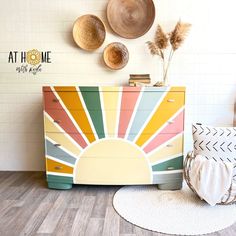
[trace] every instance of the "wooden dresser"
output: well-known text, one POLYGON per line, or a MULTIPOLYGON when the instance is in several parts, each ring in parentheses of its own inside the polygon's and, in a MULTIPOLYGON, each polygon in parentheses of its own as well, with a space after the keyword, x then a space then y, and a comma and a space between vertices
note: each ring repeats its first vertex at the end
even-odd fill
POLYGON ((87 87, 57 86, 55 87, 43 87, 44 107, 44 124, 46 168, 48 188, 69 189, 74 184, 121 185, 157 184, 160 189, 180 189, 182 185, 183 151, 184 114, 185 94, 185 87, 87 87))

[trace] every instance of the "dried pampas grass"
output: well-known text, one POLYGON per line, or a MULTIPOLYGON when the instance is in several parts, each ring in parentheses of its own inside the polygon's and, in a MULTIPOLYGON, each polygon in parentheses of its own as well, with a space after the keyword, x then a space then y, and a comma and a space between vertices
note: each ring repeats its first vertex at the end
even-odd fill
POLYGON ((160 25, 158 25, 157 28, 155 35, 154 42, 160 50, 161 49, 165 49, 167 48, 169 43, 168 40, 168 36, 169 35, 165 34, 160 25))
POLYGON ((190 29, 191 25, 192 24, 186 23, 181 23, 181 21, 178 21, 176 25, 174 30, 170 33, 170 42, 172 47, 174 51, 178 49, 183 43, 190 29))
POLYGON ((148 41, 147 44, 151 54, 154 55, 160 55, 159 48, 158 47, 154 42, 148 41))
POLYGON ((148 41, 147 44, 151 54, 153 55, 157 55, 161 57, 163 64, 163 80, 161 84, 167 85, 167 74, 170 63, 174 53, 183 43, 191 27, 191 24, 187 23, 183 23, 179 20, 175 26, 174 30, 169 33, 165 33, 160 25, 158 23, 157 29, 155 33, 154 41, 148 41), (168 51, 169 55, 166 55, 168 51))

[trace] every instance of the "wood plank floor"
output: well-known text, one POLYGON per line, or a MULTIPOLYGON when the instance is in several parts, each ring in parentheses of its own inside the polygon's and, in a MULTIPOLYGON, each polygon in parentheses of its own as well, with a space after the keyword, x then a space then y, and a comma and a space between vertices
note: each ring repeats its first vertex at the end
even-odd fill
MULTIPOLYGON (((44 172, 0 172, 0 236, 39 235, 63 235, 108 236, 159 236, 167 234, 157 233, 142 229, 127 222, 116 213, 112 206, 112 200, 114 193, 121 187, 117 186, 74 186, 72 190, 61 191, 48 189, 45 180, 44 172)), ((236 223, 229 228, 219 232, 208 235, 221 236, 236 235, 236 223)))

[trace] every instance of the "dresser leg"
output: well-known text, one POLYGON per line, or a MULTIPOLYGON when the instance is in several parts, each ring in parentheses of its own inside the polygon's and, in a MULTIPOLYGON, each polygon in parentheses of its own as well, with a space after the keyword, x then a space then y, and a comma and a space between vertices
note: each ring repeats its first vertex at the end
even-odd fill
POLYGON ((72 188, 72 184, 68 183, 64 183, 52 182, 48 182, 48 188, 61 190, 65 190, 70 189, 72 188))
POLYGON ((163 190, 178 190, 182 189, 182 179, 181 181, 168 183, 160 184, 157 185, 158 189, 163 190))

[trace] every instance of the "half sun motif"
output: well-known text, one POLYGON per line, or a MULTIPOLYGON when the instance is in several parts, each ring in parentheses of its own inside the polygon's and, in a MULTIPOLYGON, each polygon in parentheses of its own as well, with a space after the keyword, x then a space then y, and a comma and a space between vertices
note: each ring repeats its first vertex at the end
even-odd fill
POLYGON ((44 118, 46 145, 46 162, 48 179, 53 176, 69 183, 116 184, 150 184, 155 183, 155 176, 166 171, 167 166, 172 166, 175 173, 181 172, 183 157, 183 130, 184 108, 184 93, 178 92, 178 87, 155 88, 150 87, 56 87, 44 87, 44 118), (176 101, 173 103, 166 103, 171 99, 176 101))

